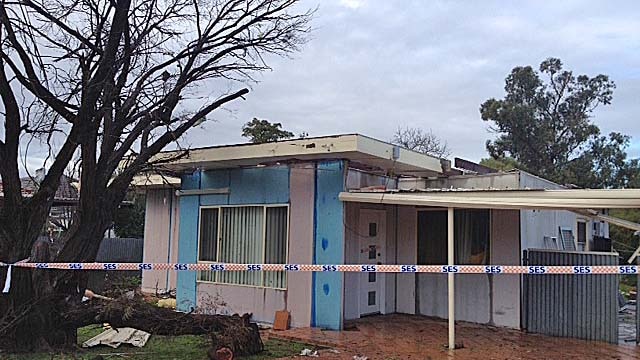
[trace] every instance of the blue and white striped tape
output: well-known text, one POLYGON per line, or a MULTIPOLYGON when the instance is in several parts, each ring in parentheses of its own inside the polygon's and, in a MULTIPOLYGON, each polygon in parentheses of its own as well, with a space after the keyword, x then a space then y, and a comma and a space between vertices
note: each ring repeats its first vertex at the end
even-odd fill
MULTIPOLYGON (((137 270, 148 271, 159 270, 182 271, 274 271, 297 272, 368 272, 391 273, 442 273, 475 274, 483 273, 496 274, 534 274, 538 275, 551 274, 574 274, 578 275, 601 274, 638 274, 638 266, 593 266, 589 265, 555 266, 524 266, 502 265, 407 265, 331 264, 324 265, 314 264, 248 264, 226 263, 16 263, 11 266, 41 269, 126 271, 137 270)), ((0 266, 9 266, 9 264, 0 263, 0 266)))

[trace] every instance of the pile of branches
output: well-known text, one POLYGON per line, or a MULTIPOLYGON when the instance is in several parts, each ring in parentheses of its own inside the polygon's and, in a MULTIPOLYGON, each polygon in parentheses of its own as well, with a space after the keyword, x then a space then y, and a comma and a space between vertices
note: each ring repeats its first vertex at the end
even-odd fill
POLYGON ((95 324, 109 323, 113 328, 131 327, 142 330, 155 335, 176 336, 185 335, 201 335, 208 334, 211 339, 211 348, 208 353, 211 359, 218 359, 219 354, 227 354, 231 351, 232 356, 241 356, 257 354, 262 351, 264 347, 256 324, 250 322, 250 314, 228 316, 224 315, 212 315, 176 312, 171 309, 157 307, 138 298, 129 300, 125 299, 117 299, 110 301, 97 300, 87 301, 63 313, 64 325, 79 327, 95 324))

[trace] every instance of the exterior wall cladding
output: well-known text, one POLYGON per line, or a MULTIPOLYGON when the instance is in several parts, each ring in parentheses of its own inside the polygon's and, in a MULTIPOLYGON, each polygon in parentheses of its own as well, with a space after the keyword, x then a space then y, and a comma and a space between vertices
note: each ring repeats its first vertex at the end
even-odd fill
MULTIPOLYGON (((385 262, 391 264, 416 264, 416 228, 417 208, 409 206, 381 206, 361 204, 343 204, 337 197, 344 189, 380 184, 396 187, 387 179, 347 170, 347 161, 334 160, 313 163, 240 169, 200 171, 182 177, 182 190, 230 188, 228 194, 198 195, 183 195, 178 198, 179 210, 178 262, 197 263, 200 207, 205 206, 288 204, 290 217, 287 263, 326 264, 357 263, 358 245, 348 229, 357 227, 360 209, 386 210, 388 256, 385 262)), ((344 274, 336 272, 302 273, 288 273, 286 289, 204 282, 198 281, 196 272, 177 272, 177 297, 179 309, 185 311, 211 303, 211 297, 217 297, 225 303, 219 311, 226 313, 252 313, 256 321, 271 323, 277 310, 290 310, 291 325, 295 327, 313 326, 331 329, 341 329, 344 320, 358 317, 358 274, 344 274)), ((521 313, 520 305, 521 281, 519 276, 462 275, 456 277, 456 319, 519 328, 521 313)), ((520 264, 521 250, 539 247, 542 237, 557 233, 558 226, 575 227, 576 216, 565 211, 493 210, 491 214, 491 264, 520 264)), ((435 274, 382 274, 385 278, 383 313, 394 312, 446 317, 446 277, 435 274)), ((427 187, 493 187, 500 188, 553 187, 558 186, 524 173, 510 173, 490 176, 451 178, 441 185, 442 180, 427 181, 427 187)))
MULTIPOLYGON (((201 206, 217 206, 280 204, 288 204, 290 217, 287 263, 339 264, 344 262, 343 204, 338 200, 338 194, 345 189, 346 162, 337 160, 313 163, 239 169, 200 171, 182 177, 182 190, 230 188, 228 194, 200 195, 186 195, 179 198, 180 223, 178 261, 182 263, 197 263, 199 216, 201 206)), ((310 326, 338 329, 342 326, 342 300, 343 278, 342 273, 288 273, 286 289, 280 289, 241 285, 234 285, 197 281, 197 272, 178 272, 177 287, 178 309, 188 311, 198 306, 205 306, 216 298, 227 304, 217 310, 226 313, 251 313, 256 321, 272 323, 277 310, 289 310, 291 314, 291 325, 295 327, 310 326)))
MULTIPOLYGON (((456 276, 456 319, 465 321, 517 328, 521 328, 521 277, 516 275, 463 274, 456 276)), ((559 226, 572 228, 575 234, 576 215, 567 211, 533 210, 490 210, 490 264, 517 265, 521 264, 521 251, 530 248, 544 248, 543 236, 557 236, 559 226)), ((408 294, 396 298, 396 312, 447 318, 447 276, 438 274, 395 274, 396 294, 408 294)), ((417 187, 434 188, 490 188, 503 189, 536 188, 559 189, 559 185, 524 172, 505 173, 471 176, 464 176, 427 180, 417 187)), ((417 261, 416 254, 416 207, 401 206, 397 208, 396 261, 402 264, 412 264, 417 261)), ((348 302, 346 306, 346 319, 358 317, 348 302)), ((347 216, 347 224, 353 226, 357 220, 347 216)), ((347 208, 347 215, 351 214, 350 204, 347 208)), ((353 276, 349 274, 347 280, 348 284, 353 276)), ((387 212, 392 213, 391 207, 387 207, 387 212)), ((352 253, 347 253, 349 261, 352 253)), ((391 301, 391 297, 387 296, 387 301, 391 301)), ((387 239, 393 241, 393 236, 387 239)))

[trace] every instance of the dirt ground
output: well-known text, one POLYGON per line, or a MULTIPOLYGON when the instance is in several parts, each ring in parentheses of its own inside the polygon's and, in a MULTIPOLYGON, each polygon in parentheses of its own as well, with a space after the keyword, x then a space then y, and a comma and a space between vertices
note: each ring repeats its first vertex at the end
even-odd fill
MULTIPOLYGON (((351 323, 348 330, 340 332, 309 328, 295 329, 279 332, 272 332, 269 336, 293 340, 325 347, 318 352, 318 359, 347 360, 354 360, 354 356, 365 356, 368 360, 415 359, 480 359, 485 360, 520 359, 640 359, 640 348, 632 345, 617 345, 573 339, 561 338, 525 333, 515 330, 459 322, 456 326, 456 342, 464 346, 450 353, 445 347, 447 340, 447 325, 445 321, 418 316, 398 315, 396 314, 364 318, 351 323)), ((304 359, 309 357, 297 356, 286 359, 304 359)))

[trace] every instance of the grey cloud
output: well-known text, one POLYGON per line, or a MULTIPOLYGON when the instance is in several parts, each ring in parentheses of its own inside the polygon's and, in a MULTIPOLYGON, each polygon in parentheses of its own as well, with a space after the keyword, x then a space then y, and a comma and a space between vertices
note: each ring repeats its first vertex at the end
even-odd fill
MULTIPOLYGON (((241 125, 255 116, 279 122, 294 132, 308 131, 312 135, 357 132, 387 140, 397 126, 418 126, 431 129, 449 142, 455 155, 477 160, 486 155, 483 143, 493 135, 488 132, 488 124, 481 121, 478 110, 480 103, 490 97, 501 97, 505 75, 516 65, 535 65, 548 56, 560 57, 574 71, 593 75, 600 73, 609 74, 618 84, 613 105, 598 111, 595 121, 606 131, 622 131, 640 140, 640 123, 635 117, 640 111, 640 104, 637 100, 640 87, 640 20, 637 16, 640 4, 629 2, 612 5, 599 2, 519 2, 515 3, 493 2, 355 1, 322 1, 313 24, 315 30, 308 45, 291 59, 269 58, 273 71, 258 76, 259 81, 245 100, 228 106, 234 113, 221 112, 215 115, 217 120, 191 132, 188 142, 195 146, 239 142, 241 125)), ((631 155, 640 156, 640 146, 633 145, 631 155)), ((316 2, 308 1, 302 7, 316 7, 316 2)))

